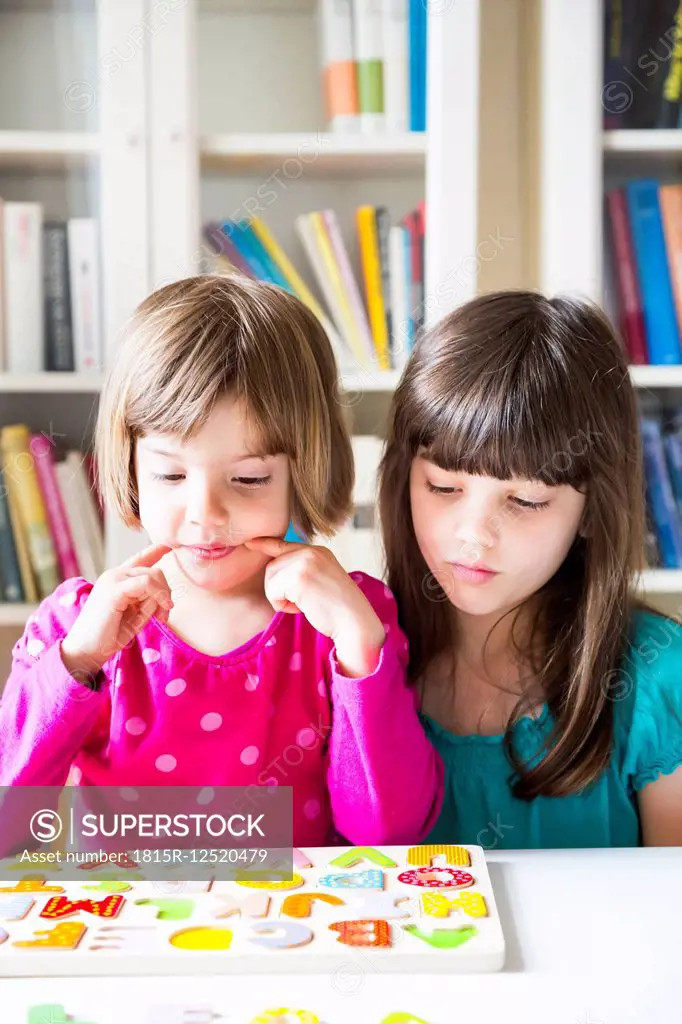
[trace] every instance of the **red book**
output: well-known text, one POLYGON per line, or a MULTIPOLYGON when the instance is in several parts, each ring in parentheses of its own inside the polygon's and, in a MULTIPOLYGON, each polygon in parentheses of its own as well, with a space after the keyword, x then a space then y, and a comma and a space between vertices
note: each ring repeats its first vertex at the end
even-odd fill
POLYGON ((627 208, 625 189, 620 188, 609 191, 606 196, 614 258, 614 266, 622 335, 625 341, 631 363, 640 365, 649 364, 643 311, 627 208))

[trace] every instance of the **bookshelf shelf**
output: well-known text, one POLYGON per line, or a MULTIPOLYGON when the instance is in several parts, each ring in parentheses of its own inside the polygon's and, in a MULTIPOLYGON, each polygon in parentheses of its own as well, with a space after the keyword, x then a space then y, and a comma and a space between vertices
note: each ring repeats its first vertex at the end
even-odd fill
POLYGON ((643 571, 640 578, 643 590, 649 594, 682 594, 682 569, 651 569, 643 571))
POLYGON ((0 167, 40 169, 68 169, 85 164, 97 158, 100 151, 100 140, 98 134, 82 132, 0 131, 0 167))
POLYGON ((403 371, 388 371, 370 372, 364 371, 352 372, 342 372, 341 379, 342 388, 346 392, 391 392, 395 390, 403 371))
POLYGON ((8 626, 18 626, 23 628, 28 618, 35 610, 37 605, 29 603, 0 603, 0 628, 8 626))
POLYGON ((267 174, 281 173, 283 177, 317 176, 354 173, 366 174, 371 173, 382 174, 400 172, 420 173, 424 171, 427 143, 426 134, 415 132, 392 135, 345 135, 320 132, 305 133, 267 133, 261 134, 239 133, 204 136, 200 141, 201 162, 204 170, 227 171, 244 171, 267 174))
POLYGON ((682 387, 682 365, 639 365, 630 367, 631 381, 635 387, 647 388, 675 388, 682 387))
POLYGON ((611 130, 603 133, 603 149, 606 154, 626 154, 630 155, 643 154, 653 155, 682 154, 682 129, 660 129, 658 130, 611 130))
POLYGON ((103 375, 98 373, 56 372, 45 372, 30 374, 0 372, 0 393, 48 393, 99 392, 103 382, 103 375))

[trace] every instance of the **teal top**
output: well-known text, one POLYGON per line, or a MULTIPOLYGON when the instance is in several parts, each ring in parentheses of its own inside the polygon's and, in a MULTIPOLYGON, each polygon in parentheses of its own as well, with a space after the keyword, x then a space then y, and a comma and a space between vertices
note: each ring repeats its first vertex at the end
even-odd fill
MULTIPOLYGON (((614 739, 612 760, 599 778, 579 793, 561 797, 538 797, 528 803, 513 796, 509 783, 513 770, 505 752, 501 735, 455 735, 426 715, 421 715, 423 726, 445 763, 445 795, 439 819, 424 843, 454 842, 479 845, 487 849, 618 847, 641 846, 641 831, 635 794, 662 774, 668 774, 682 764, 682 627, 673 620, 642 611, 633 616, 629 658, 625 659, 612 695, 614 700, 614 739)), ((512 731, 515 748, 524 760, 533 761, 552 727, 552 718, 546 705, 537 718, 522 717, 512 731)))

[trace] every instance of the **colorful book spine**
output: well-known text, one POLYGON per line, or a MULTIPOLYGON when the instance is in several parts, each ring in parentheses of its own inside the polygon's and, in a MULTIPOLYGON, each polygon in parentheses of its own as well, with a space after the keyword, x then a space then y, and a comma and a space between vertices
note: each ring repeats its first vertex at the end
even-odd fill
POLYGON ((50 531, 56 551, 61 577, 65 579, 80 575, 79 567, 69 523, 58 486, 54 466, 55 462, 51 442, 43 434, 32 434, 29 444, 45 506, 50 531))
POLYGON ((360 130, 357 72, 353 49, 352 0, 318 0, 318 21, 323 80, 323 88, 328 131, 354 133, 360 130))
POLYGON ((232 239, 228 237, 219 222, 210 222, 204 226, 204 236, 216 253, 228 261, 231 267, 253 279, 254 275, 251 267, 235 245, 232 239))
POLYGON ((668 264, 675 306, 678 332, 682 337, 682 185, 662 185, 659 189, 659 197, 668 264))
POLYGON ((287 281, 290 291, 298 296, 318 318, 323 323, 328 322, 323 310, 302 278, 282 248, 261 219, 254 217, 251 223, 251 227, 253 232, 273 263, 277 266, 282 277, 287 281))
POLYGON ((97 222, 92 218, 73 218, 68 221, 67 229, 69 268, 73 324, 74 364, 77 371, 84 372, 102 371, 104 367, 102 343, 99 256, 99 235, 97 222))
POLYGON ((626 187, 630 220, 641 291, 649 354, 652 364, 679 364, 682 360, 675 307, 668 264, 658 193, 658 182, 651 178, 629 182, 626 187))
POLYGON ((104 540, 101 523, 97 512, 95 496, 90 486, 86 467, 84 463, 84 454, 80 451, 72 450, 67 453, 65 462, 72 474, 72 484, 78 497, 82 521, 84 522, 90 550, 92 552, 97 578, 104 570, 105 561, 104 540))
POLYGON ((646 333, 632 239, 628 216, 627 200, 625 190, 621 188, 609 191, 606 195, 606 200, 612 243, 614 273, 618 302, 621 332, 632 364, 647 364, 649 360, 646 343, 646 333))
POLYGON ((361 258, 366 303, 379 367, 383 370, 390 370, 390 351, 383 296, 383 290, 379 244, 375 210, 374 206, 361 206, 356 211, 356 219, 361 258))
POLYGON ((45 370, 43 334, 43 309, 42 228, 43 222, 42 207, 36 203, 4 202, 4 214, 3 265, 4 269, 3 296, 5 311, 5 341, 6 369, 13 373, 36 373, 45 370))
POLYGON ((353 353, 346 341, 341 313, 337 305, 336 295, 322 264, 322 258, 317 245, 317 238, 308 214, 302 214, 295 219, 295 229, 300 239, 310 266, 333 320, 333 331, 330 338, 338 366, 341 371, 350 371, 354 368, 352 359, 353 353))
POLYGON ((381 206, 375 209, 375 213, 377 229, 377 235, 381 273, 382 293, 386 323, 386 328, 389 341, 389 356, 392 368, 394 363, 392 350, 393 334, 393 326, 391 308, 391 287, 389 254, 390 214, 386 207, 381 206))
POLYGON ((43 233, 44 311, 45 365, 48 371, 71 371, 75 370, 74 359, 73 334, 69 272, 67 230, 67 222, 49 222, 44 224, 43 233))
POLYGON ((35 578, 40 599, 48 597, 61 581, 54 544, 49 528, 46 508, 39 485, 35 462, 30 451, 30 432, 25 424, 17 424, 1 428, 0 433, 0 442, 5 470, 5 476, 10 492, 15 496, 21 527, 25 534, 31 565, 35 578))
POLYGON ((365 359, 365 352, 359 328, 355 321, 349 295, 338 263, 335 256, 323 216, 318 210, 309 214, 309 222, 313 230, 318 251, 321 258, 324 271, 329 279, 334 298, 334 306, 337 311, 345 343, 353 354, 359 366, 364 369, 368 369, 365 359))
POLYGON ((667 469, 660 421, 654 417, 641 417, 641 425, 645 474, 648 497, 656 528, 661 556, 665 568, 676 568, 682 566, 682 532, 671 484, 667 469))
POLYGON ((391 310, 393 330, 391 340, 391 357, 393 368, 400 371, 404 368, 408 360, 411 347, 409 325, 410 316, 409 303, 409 281, 406 274, 405 251, 405 243, 406 229, 401 225, 395 225, 390 228, 388 247, 388 254, 390 277, 391 310))
POLYGON ((24 594, 19 563, 14 538, 8 500, 8 489, 5 481, 4 468, 0 459, 0 563, 2 567, 2 601, 12 603, 20 603, 24 601, 24 594))
POLYGON ((403 223, 407 231, 409 239, 411 268, 411 314, 415 336, 423 321, 423 306, 424 302, 422 257, 423 245, 420 233, 420 227, 418 214, 416 210, 408 213, 403 219, 403 223))
POLYGON ((383 26, 381 5, 378 0, 353 0, 353 27, 354 53, 356 65, 358 101, 360 114, 360 127, 362 132, 370 134, 383 131, 385 127, 383 49, 383 26))
POLYGON ((225 233, 231 241, 243 259, 251 269, 252 275, 258 279, 270 283, 274 283, 270 275, 270 269, 267 262, 262 259, 259 250, 254 248, 251 242, 251 233, 246 230, 246 221, 235 222, 226 220, 222 226, 225 233))
POLYGON ((405 133, 409 128, 408 119, 408 0, 382 0, 383 37, 384 41, 384 95, 386 128, 387 132, 405 133))
POLYGON ((426 72, 427 50, 427 12, 428 4, 421 0, 408 0, 409 5, 409 130, 422 132, 426 130, 426 72))
POLYGON ((258 260, 266 268, 269 279, 272 283, 295 295, 295 291, 275 260, 273 260, 268 250, 263 244, 258 234, 254 229, 252 223, 244 221, 240 223, 240 229, 246 237, 251 252, 256 254, 258 260))
POLYGON ((360 333, 361 347, 364 354, 364 362, 367 366, 371 366, 375 359, 375 354, 371 331, 366 312, 343 238, 338 219, 334 210, 329 209, 321 211, 336 260, 350 300, 354 319, 360 333))

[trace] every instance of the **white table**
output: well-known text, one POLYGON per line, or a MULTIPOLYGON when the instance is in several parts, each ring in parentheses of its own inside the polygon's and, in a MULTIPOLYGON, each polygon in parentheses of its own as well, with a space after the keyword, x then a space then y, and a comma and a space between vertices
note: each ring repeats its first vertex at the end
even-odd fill
POLYGON ((674 1024, 682 1019, 682 848, 646 850, 491 852, 487 855, 507 944, 507 965, 497 974, 438 976, 380 975, 368 953, 366 969, 360 974, 355 967, 329 975, 277 975, 238 977, 99 979, 1 980, 0 985, 0 1019, 3 1024, 24 1024, 30 1004, 61 1002, 75 1019, 100 1024, 150 1024, 150 1006, 206 1007, 223 1016, 169 1015, 154 1020, 154 1024, 246 1024, 265 1009, 282 1006, 314 1011, 325 1024, 379 1024, 390 1011, 409 1011, 431 1024, 450 1024, 461 1021, 484 1024, 674 1024))

